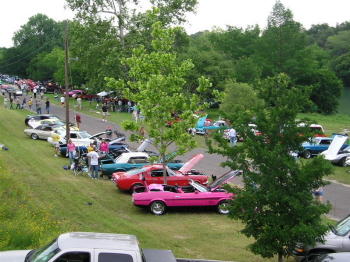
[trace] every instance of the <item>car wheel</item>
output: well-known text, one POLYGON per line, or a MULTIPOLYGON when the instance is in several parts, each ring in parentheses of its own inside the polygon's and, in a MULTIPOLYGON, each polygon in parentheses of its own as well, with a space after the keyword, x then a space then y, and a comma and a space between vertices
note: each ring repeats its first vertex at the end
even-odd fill
POLYGON ((229 213, 229 209, 230 205, 228 201, 227 200, 223 200, 219 202, 217 206, 217 209, 220 214, 228 215, 227 214, 229 213))
POLYGON ((155 201, 150 204, 149 208, 151 212, 152 213, 156 215, 161 215, 165 213, 166 207, 165 203, 161 201, 155 201))
POLYGON ((132 185, 130 189, 130 190, 131 195, 134 191, 134 188, 139 187, 144 185, 140 183, 135 183, 137 184, 132 185))
POLYGON ((303 152, 303 157, 307 159, 311 158, 312 154, 311 156, 311 151, 309 150, 307 150, 303 152))
POLYGON ((33 140, 37 140, 39 138, 37 134, 33 133, 32 135, 31 133, 31 137, 33 140))
POLYGON ((345 167, 346 163, 346 158, 348 157, 344 157, 340 159, 338 163, 339 166, 344 167, 345 167))

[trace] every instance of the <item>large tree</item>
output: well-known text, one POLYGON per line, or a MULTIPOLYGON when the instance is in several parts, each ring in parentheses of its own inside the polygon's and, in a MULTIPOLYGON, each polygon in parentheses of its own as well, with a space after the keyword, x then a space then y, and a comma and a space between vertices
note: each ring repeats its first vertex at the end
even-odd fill
MULTIPOLYGON (((157 15, 152 17, 145 15, 145 11, 140 8, 140 1, 134 0, 101 0, 97 1, 83 0, 67 0, 67 4, 72 10, 76 11, 76 23, 71 25, 70 36, 71 38, 70 49, 73 55, 82 58, 78 63, 89 71, 87 78, 87 84, 92 88, 102 88, 105 86, 104 77, 112 77, 117 78, 126 76, 126 68, 121 68, 120 63, 121 59, 130 56, 132 48, 142 45, 148 50, 151 42, 151 25, 156 21, 160 21, 166 26, 171 26, 175 24, 182 23, 185 19, 185 13, 194 11, 197 4, 197 0, 182 0, 174 1, 152 0, 149 2, 158 9, 157 15)), ((178 40, 175 45, 186 44, 186 39, 184 31, 177 30, 178 40)))
MULTIPOLYGON (((228 189, 236 194, 229 213, 230 218, 241 220, 245 225, 241 233, 256 240, 247 247, 255 254, 259 254, 266 259, 277 255, 280 262, 300 243, 311 245, 320 240, 329 228, 322 222, 321 215, 330 211, 330 205, 314 201, 311 190, 327 184, 322 178, 332 173, 333 167, 329 162, 321 157, 316 157, 307 162, 295 160, 291 152, 301 152, 301 143, 311 137, 307 127, 299 128, 296 118, 303 105, 308 102, 309 92, 291 86, 286 75, 282 74, 275 77, 265 79, 253 86, 259 98, 264 100, 263 106, 252 107, 251 110, 243 112, 231 121, 243 137, 244 141, 243 145, 230 148, 225 141, 220 140, 219 147, 210 147, 210 152, 224 155, 228 160, 222 164, 233 169, 243 169, 243 175, 244 189, 228 189), (252 121, 257 125, 261 135, 257 136, 250 131, 247 124, 252 121)), ((311 123, 304 119, 306 123, 311 123)))
POLYGON ((306 34, 301 24, 293 20, 293 15, 291 10, 285 8, 281 2, 277 1, 270 16, 268 18, 268 24, 256 46, 257 61, 262 65, 264 76, 273 76, 281 72, 287 73, 285 68, 287 61, 293 57, 297 51, 302 50, 306 45, 306 34))
MULTIPOLYGON (((165 165, 171 158, 164 157, 170 153, 169 146, 175 144, 177 148, 176 154, 182 154, 187 151, 192 149, 196 146, 196 142, 191 135, 187 133, 187 130, 195 125, 195 119, 192 112, 198 108, 199 100, 195 93, 191 97, 187 97, 182 94, 182 88, 185 83, 184 76, 193 66, 190 60, 183 61, 181 65, 176 65, 176 54, 170 51, 174 42, 174 29, 170 29, 166 30, 161 28, 161 23, 158 22, 153 25, 153 34, 152 46, 154 50, 148 53, 143 46, 133 49, 133 56, 122 61, 126 65, 130 68, 128 74, 131 80, 126 83, 122 78, 118 81, 110 78, 108 85, 113 88, 122 90, 125 97, 134 101, 144 117, 144 126, 149 138, 153 140, 153 145, 157 148, 164 167, 164 183, 166 183, 166 176, 165 165), (174 120, 174 113, 178 114, 180 121, 174 121, 171 128, 166 127, 166 122, 174 120), (135 92, 130 92, 130 90, 135 90, 135 92)), ((127 130, 131 130, 136 133, 130 139, 137 139, 141 138, 137 133, 140 127, 134 121, 124 121, 121 126, 127 130)), ((210 84, 208 80, 203 77, 199 81, 198 92, 204 91, 210 84)))

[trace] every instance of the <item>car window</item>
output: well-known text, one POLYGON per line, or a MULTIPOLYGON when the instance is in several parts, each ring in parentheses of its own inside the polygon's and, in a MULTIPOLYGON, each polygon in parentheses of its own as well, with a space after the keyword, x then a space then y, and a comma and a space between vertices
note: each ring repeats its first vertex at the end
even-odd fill
POLYGON ((70 138, 76 139, 77 138, 77 134, 75 133, 70 133, 70 138))
POLYGON ((162 177, 163 175, 163 171, 161 170, 152 170, 151 173, 151 177, 162 177))
POLYGON ((322 140, 321 139, 320 144, 325 145, 330 145, 331 143, 331 141, 329 140, 322 140))

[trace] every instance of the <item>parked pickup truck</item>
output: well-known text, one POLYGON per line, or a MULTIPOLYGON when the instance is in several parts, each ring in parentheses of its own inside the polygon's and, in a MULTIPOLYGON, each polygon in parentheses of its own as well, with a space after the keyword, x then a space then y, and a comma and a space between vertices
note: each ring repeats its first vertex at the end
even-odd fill
POLYGON ((0 252, 0 261, 3 262, 86 262, 105 262, 116 261, 139 262, 189 262, 193 261, 210 262, 209 260, 176 259, 171 250, 140 249, 136 236, 132 235, 119 234, 101 233, 76 232, 62 234, 47 244, 40 248, 31 250, 26 250, 4 251, 0 252))
POLYGON ((293 256, 297 262, 301 262, 314 261, 318 256, 322 254, 344 252, 350 252, 350 214, 344 218, 336 223, 331 229, 324 237, 324 243, 316 243, 316 245, 312 247, 310 246, 305 246, 301 244, 294 249, 292 253, 293 256))

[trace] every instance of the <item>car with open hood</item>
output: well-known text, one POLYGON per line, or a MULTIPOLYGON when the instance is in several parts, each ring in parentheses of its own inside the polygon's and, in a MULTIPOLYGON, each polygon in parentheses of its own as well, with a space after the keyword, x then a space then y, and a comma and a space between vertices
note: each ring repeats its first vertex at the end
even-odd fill
POLYGON ((139 188, 135 188, 132 198, 133 204, 138 207, 148 208, 150 212, 156 215, 161 215, 166 212, 167 208, 176 207, 215 207, 220 214, 228 214, 230 202, 234 197, 233 193, 229 193, 221 186, 226 183, 242 172, 239 169, 234 171, 231 171, 225 174, 208 185, 203 185, 191 179, 188 180, 188 185, 184 186, 174 185, 148 184, 146 179, 144 182, 144 186, 139 188))
MULTIPOLYGON (((302 143, 302 145, 303 151, 299 152, 300 153, 298 154, 307 159, 317 155, 327 150, 328 150, 337 134, 333 134, 332 137, 313 137, 310 141, 302 143)), ((347 146, 345 143, 346 139, 345 138, 337 151, 337 152, 342 148, 346 148, 347 146)), ((339 135, 343 137, 345 136, 343 135, 339 135)), ((337 146, 338 144, 339 142, 337 142, 337 146)), ((338 137, 337 140, 338 141, 338 137)))
MULTIPOLYGON (((116 172, 112 174, 112 181, 120 190, 124 190, 132 192, 135 187, 143 186, 145 182, 149 184, 164 184, 163 175, 163 164, 152 164, 150 165, 145 165, 139 168, 132 169, 126 172, 116 172)), ((167 184, 173 186, 177 185, 182 186, 187 186, 189 182, 189 178, 201 184, 205 185, 208 183, 208 179, 206 175, 191 168, 204 156, 201 153, 194 156, 187 162, 185 164, 181 163, 181 168, 174 170, 169 167, 171 167, 170 163, 166 166, 167 184)))
POLYGON ((346 165, 346 158, 350 156, 350 147, 346 143, 348 139, 348 135, 342 135, 339 134, 335 135, 333 140, 328 149, 322 152, 321 154, 325 159, 330 161, 333 164, 344 166, 346 165))

